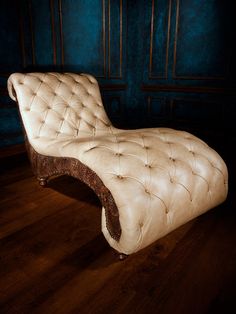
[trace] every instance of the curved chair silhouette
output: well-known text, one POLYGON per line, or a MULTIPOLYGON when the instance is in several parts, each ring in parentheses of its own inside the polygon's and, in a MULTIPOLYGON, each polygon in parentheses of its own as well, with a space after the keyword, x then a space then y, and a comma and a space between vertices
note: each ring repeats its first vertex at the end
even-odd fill
POLYGON ((97 81, 89 74, 57 73, 30 73, 26 74, 16 73, 11 75, 8 81, 8 89, 11 98, 18 102, 20 112, 26 136, 26 142, 33 170, 41 185, 45 185, 50 176, 67 174, 79 179, 92 188, 98 196, 102 204, 102 231, 109 244, 118 252, 129 255, 142 249, 186 222, 216 206, 226 199, 228 187, 228 177, 226 165, 219 155, 200 139, 186 132, 165 128, 156 128, 132 130, 121 130, 113 127, 104 110, 97 81))

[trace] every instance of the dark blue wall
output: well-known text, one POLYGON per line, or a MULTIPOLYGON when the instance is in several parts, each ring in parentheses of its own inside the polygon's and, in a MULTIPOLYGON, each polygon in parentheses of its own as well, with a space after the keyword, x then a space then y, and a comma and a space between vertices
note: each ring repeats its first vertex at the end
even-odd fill
POLYGON ((234 133, 235 115, 235 56, 234 37, 235 21, 233 1, 224 0, 83 0, 0 0, 0 147, 21 143, 23 139, 15 104, 9 100, 6 90, 6 82, 10 73, 18 71, 65 71, 88 72, 96 76, 100 83, 105 106, 112 120, 118 125, 128 127, 153 126, 168 126, 184 129, 207 136, 212 135, 223 136, 234 133))

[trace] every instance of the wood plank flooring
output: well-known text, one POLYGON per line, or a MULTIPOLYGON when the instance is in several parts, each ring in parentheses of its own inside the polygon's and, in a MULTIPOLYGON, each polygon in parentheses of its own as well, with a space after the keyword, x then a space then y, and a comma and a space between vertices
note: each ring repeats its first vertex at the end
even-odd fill
POLYGON ((102 234, 100 225, 101 207, 97 198, 89 188, 72 178, 65 176, 51 180, 48 189, 39 186, 30 169, 28 161, 24 159, 14 161, 14 165, 6 167, 2 164, 0 180, 0 314, 21 313, 64 313, 161 313, 190 314, 215 313, 236 313, 236 218, 234 197, 231 195, 226 203, 176 230, 147 248, 121 262, 114 251, 109 247, 102 234))

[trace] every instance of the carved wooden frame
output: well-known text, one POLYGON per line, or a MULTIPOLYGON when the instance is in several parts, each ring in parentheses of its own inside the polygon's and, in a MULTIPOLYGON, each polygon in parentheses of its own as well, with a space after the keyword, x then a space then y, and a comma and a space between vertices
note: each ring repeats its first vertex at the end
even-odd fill
POLYGON ((102 205, 105 209, 106 221, 106 226, 112 238, 119 242, 121 234, 121 228, 119 220, 119 213, 113 197, 109 190, 95 172, 75 158, 65 157, 57 157, 47 156, 37 153, 34 149, 30 144, 26 135, 25 140, 27 150, 30 160, 33 172, 39 181, 40 186, 44 186, 47 184, 47 180, 52 176, 69 175, 83 182, 89 186, 97 195, 100 200, 102 205))

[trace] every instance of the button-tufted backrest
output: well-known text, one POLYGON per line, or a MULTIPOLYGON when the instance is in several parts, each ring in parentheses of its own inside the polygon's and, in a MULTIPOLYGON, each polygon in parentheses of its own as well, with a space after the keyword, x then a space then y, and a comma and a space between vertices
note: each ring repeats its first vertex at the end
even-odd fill
POLYGON ((25 74, 19 73, 13 73, 8 80, 8 88, 11 98, 18 101, 20 111, 24 126, 29 140, 42 137, 51 138, 65 137, 69 136, 80 137, 102 134, 108 132, 111 125, 109 120, 104 110, 99 89, 98 84, 95 78, 88 74, 60 73, 29 73, 25 74))

